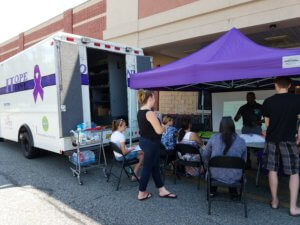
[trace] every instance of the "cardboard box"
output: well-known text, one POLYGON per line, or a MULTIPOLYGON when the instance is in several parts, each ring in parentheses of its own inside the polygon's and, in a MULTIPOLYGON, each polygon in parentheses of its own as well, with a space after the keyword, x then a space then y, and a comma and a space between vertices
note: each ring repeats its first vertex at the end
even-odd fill
POLYGON ((107 116, 109 113, 109 108, 105 108, 102 106, 98 106, 97 109, 97 115, 100 116, 107 116))

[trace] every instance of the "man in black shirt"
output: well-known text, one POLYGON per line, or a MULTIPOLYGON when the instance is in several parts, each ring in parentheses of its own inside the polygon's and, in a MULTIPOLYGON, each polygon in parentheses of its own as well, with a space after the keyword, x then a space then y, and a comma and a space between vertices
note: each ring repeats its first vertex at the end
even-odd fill
MULTIPOLYGON (((248 92, 246 97, 247 101, 247 103, 239 108, 239 109, 234 119, 236 122, 242 117, 243 121, 242 134, 256 134, 261 135, 262 133, 262 127, 261 129, 262 121, 262 105, 258 104, 255 100, 256 100, 256 97, 254 92, 248 92)), ((247 151, 247 169, 251 169, 251 164, 250 151, 247 151)))
POLYGON ((291 85, 291 80, 287 77, 276 77, 275 84, 276 94, 266 99, 263 104, 263 114, 265 118, 265 123, 267 128, 266 139, 265 155, 264 159, 266 167, 269 171, 269 183, 272 196, 271 207, 275 209, 279 207, 279 201, 277 196, 278 182, 278 178, 277 173, 279 168, 279 164, 282 163, 284 172, 285 174, 290 175, 289 190, 290 188, 290 215, 295 216, 300 216, 300 208, 297 207, 297 201, 299 186, 299 153, 296 144, 300 144, 300 129, 298 130, 298 134, 296 139, 297 129, 297 117, 300 113, 300 97, 294 94, 287 92, 291 85))
POLYGON ((234 119, 237 122, 242 116, 243 122, 242 134, 257 134, 261 135, 262 131, 261 127, 262 123, 262 105, 258 104, 255 100, 256 100, 255 94, 252 92, 248 92, 247 95, 247 103, 239 108, 239 109, 234 119))

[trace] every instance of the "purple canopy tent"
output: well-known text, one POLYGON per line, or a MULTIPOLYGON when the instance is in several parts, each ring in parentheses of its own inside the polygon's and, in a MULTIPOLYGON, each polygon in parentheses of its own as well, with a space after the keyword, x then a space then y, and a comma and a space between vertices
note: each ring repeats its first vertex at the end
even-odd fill
POLYGON ((254 88, 270 86, 271 82, 266 82, 276 76, 285 76, 300 75, 300 49, 278 49, 265 47, 257 44, 242 34, 237 29, 233 28, 217 40, 208 46, 188 56, 167 65, 148 71, 131 75, 129 83, 130 88, 135 89, 143 88, 147 89, 168 90, 188 90, 216 88, 227 89, 254 88))

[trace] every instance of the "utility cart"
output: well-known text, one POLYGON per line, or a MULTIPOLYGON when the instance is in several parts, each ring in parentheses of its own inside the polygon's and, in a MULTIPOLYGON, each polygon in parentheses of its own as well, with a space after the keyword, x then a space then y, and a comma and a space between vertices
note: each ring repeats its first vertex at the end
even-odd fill
POLYGON ((69 156, 69 159, 72 164, 70 168, 74 177, 77 177, 78 182, 81 186, 83 183, 81 179, 81 174, 84 173, 86 174, 88 170, 95 168, 102 169, 105 177, 107 177, 106 168, 107 164, 103 140, 104 140, 103 136, 105 129, 98 130, 94 129, 89 129, 82 131, 70 131, 72 140, 72 144, 76 149, 73 154, 69 156), (103 162, 100 161, 103 155, 103 162))

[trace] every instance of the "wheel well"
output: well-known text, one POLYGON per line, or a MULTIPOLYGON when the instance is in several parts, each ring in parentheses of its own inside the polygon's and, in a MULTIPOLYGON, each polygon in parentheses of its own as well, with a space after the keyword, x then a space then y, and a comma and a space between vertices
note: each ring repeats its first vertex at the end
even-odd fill
POLYGON ((31 140, 33 145, 31 146, 34 146, 34 142, 31 130, 27 124, 25 124, 21 126, 18 133, 18 142, 20 142, 20 134, 24 133, 28 133, 29 137, 31 140))

